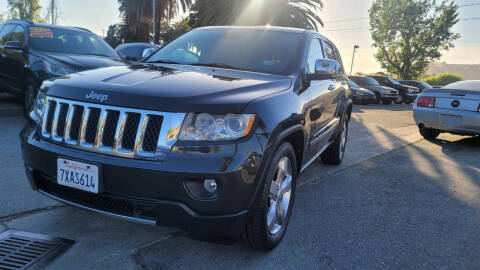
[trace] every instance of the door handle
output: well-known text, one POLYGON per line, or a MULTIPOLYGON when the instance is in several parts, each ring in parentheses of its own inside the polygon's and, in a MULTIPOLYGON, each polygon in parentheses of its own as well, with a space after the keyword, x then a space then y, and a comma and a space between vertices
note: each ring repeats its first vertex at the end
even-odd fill
POLYGON ((336 85, 332 84, 330 86, 329 84, 328 90, 330 90, 330 91, 335 89, 336 87, 336 85))

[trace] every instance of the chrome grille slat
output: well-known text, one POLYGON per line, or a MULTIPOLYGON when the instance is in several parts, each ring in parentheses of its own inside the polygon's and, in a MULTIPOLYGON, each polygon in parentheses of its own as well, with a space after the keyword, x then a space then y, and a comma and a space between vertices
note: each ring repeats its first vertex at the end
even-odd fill
POLYGON ((185 113, 174 113, 135 109, 74 101, 52 97, 47 97, 47 103, 44 107, 44 118, 42 122, 42 136, 56 143, 63 144, 68 147, 128 158, 162 161, 176 142, 178 133, 185 117, 185 113), (144 149, 144 141, 146 133, 150 139, 145 144, 150 146, 144 149), (57 128, 64 128, 63 136, 57 133, 57 128), (151 140, 158 137, 158 141, 155 151, 151 151, 155 148, 155 140, 151 140), (158 119, 150 125, 150 119, 158 119), (127 131, 127 141, 123 142, 125 140, 124 136, 127 131), (86 137, 89 131, 88 141, 86 137), (128 120, 129 116, 133 118, 128 120), (62 115, 59 119, 62 110, 62 115))

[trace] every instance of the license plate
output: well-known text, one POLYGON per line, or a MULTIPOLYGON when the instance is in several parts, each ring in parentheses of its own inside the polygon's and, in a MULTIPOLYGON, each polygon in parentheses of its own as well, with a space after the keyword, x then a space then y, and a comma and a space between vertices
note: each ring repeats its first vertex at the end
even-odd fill
POLYGON ((93 165, 80 162, 57 158, 57 183, 60 185, 66 186, 85 191, 93 193, 98 193, 98 166, 93 165))
POLYGON ((441 123, 444 125, 453 127, 457 127, 462 125, 462 118, 461 116, 445 115, 441 115, 441 123))

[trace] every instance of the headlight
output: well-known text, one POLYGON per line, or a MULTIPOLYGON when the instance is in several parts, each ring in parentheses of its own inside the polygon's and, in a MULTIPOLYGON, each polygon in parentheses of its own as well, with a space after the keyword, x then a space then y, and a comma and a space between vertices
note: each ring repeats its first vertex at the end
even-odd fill
POLYGON ((30 114, 30 118, 34 121, 38 123, 41 123, 43 118, 44 107, 46 103, 46 94, 40 91, 39 91, 32 111, 30 114))
POLYGON ((179 135, 179 140, 184 141, 221 141, 238 139, 248 135, 253 125, 255 118, 255 116, 251 114, 238 114, 216 115, 205 113, 197 114, 193 113, 189 113, 186 117, 179 135))
POLYGON ((46 70, 50 73, 54 75, 61 76, 70 74, 75 72, 76 71, 72 68, 66 66, 54 64, 49 62, 44 62, 45 64, 46 70))

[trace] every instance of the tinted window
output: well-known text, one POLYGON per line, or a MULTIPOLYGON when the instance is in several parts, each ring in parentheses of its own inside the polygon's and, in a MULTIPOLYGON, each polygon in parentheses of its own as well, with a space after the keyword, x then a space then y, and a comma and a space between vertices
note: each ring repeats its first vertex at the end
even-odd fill
POLYGON ((324 45, 325 57, 332 60, 338 60, 336 56, 335 51, 332 45, 326 42, 323 42, 324 45))
POLYGON ((142 46, 127 46, 129 47, 125 47, 118 50, 118 52, 125 56, 132 58, 132 60, 139 60, 143 57, 142 56, 143 51, 148 47, 142 46))
POLYGON ((14 29, 14 30, 11 41, 18 41, 24 44, 25 38, 25 32, 23 27, 19 25, 14 29))
POLYGON ((308 52, 307 63, 306 68, 307 74, 313 74, 315 73, 315 69, 316 61, 320 59, 324 58, 323 52, 320 41, 319 39, 313 39, 310 44, 309 50, 308 52))
POLYGON ((359 88, 361 87, 352 80, 350 82, 350 86, 354 88, 359 88))
POLYGON ((378 81, 375 79, 371 77, 366 77, 364 78, 367 84, 370 85, 375 85, 379 86, 380 85, 378 81))
POLYGON ((429 84, 424 82, 420 82, 419 84, 423 86, 425 89, 430 89, 434 87, 429 84))
POLYGON ((117 53, 105 42, 99 37, 91 33, 72 30, 59 29, 44 27, 29 27, 30 46, 34 49, 39 51, 78 54, 105 56, 113 58, 119 58, 117 53))
POLYGON ((16 25, 10 24, 4 27, 0 33, 0 45, 4 45, 7 41, 10 41, 13 34, 13 31, 16 25))
POLYGON ((286 75, 292 74, 298 63, 298 55, 302 34, 287 32, 265 30, 243 29, 202 29, 192 31, 180 37, 167 45, 158 51, 147 60, 147 62, 173 62, 182 64, 199 65, 203 65, 207 66, 215 64, 235 69, 247 70, 255 72, 286 75))
POLYGON ((400 83, 392 78, 391 77, 387 77, 386 81, 387 79, 391 84, 395 85, 399 85, 400 83))

